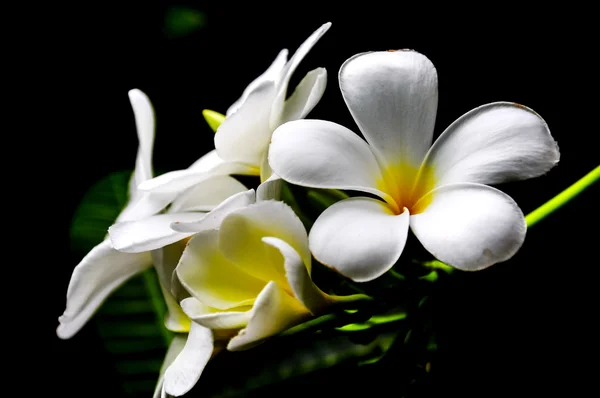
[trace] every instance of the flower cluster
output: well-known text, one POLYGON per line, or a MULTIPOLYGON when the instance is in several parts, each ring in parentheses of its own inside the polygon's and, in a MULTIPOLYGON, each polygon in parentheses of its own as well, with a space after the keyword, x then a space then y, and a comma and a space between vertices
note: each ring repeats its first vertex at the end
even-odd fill
POLYGON ((313 258, 353 283, 372 281, 389 271, 401 258, 410 230, 435 259, 460 270, 476 271, 511 258, 523 244, 526 232, 525 217, 513 199, 488 184, 531 178, 547 173, 559 160, 559 151, 544 120, 529 108, 515 103, 497 102, 480 106, 457 119, 432 143, 438 98, 437 73, 429 58, 413 50, 365 52, 350 57, 339 69, 339 89, 364 140, 348 128, 329 121, 305 119, 324 93, 327 77, 325 68, 310 70, 288 97, 289 80, 301 61, 330 27, 328 22, 315 31, 288 60, 287 50, 282 50, 267 70, 250 84, 224 115, 208 110, 203 114, 215 131, 215 148, 187 168, 153 177, 154 111, 145 93, 132 89, 129 94, 136 121, 139 147, 129 190, 129 202, 109 230, 107 238, 88 253, 74 270, 67 294, 67 304, 56 333, 62 338, 70 338, 88 321, 101 304, 124 281, 154 265, 168 309, 166 328, 187 335, 185 345, 160 378, 159 393, 182 396, 196 384, 210 358, 223 348, 231 351, 248 349, 296 325, 332 310, 337 305, 363 299, 364 295, 332 295, 320 289, 311 278, 313 258), (294 210, 280 199, 283 185, 338 190, 350 193, 321 212, 309 232, 294 210), (261 181, 254 190, 244 186, 234 175, 259 176, 261 181))

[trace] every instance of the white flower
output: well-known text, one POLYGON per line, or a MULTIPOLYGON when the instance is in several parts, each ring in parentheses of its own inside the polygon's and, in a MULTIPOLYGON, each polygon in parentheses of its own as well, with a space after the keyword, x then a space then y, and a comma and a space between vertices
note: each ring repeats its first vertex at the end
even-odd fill
POLYGON ((285 122, 304 118, 314 107, 322 96, 326 86, 327 75, 325 68, 317 68, 309 72, 298 85, 292 95, 286 100, 287 89, 291 76, 301 61, 315 44, 330 27, 332 23, 326 23, 317 30, 302 44, 291 58, 286 62, 288 50, 282 50, 269 68, 246 88, 241 96, 227 111, 227 117, 217 130, 215 137, 215 147, 220 157, 227 161, 245 163, 260 170, 261 181, 265 181, 272 174, 267 162, 267 153, 273 131, 285 122))
MULTIPOLYGON (((215 150, 211 152, 187 169, 170 172, 144 182, 138 189, 153 194, 154 199, 164 207, 172 200, 173 196, 193 186, 204 179, 210 174, 228 174, 261 175, 261 182, 265 182, 273 175, 267 161, 267 152, 273 131, 285 122, 304 118, 320 100, 326 87, 327 76, 325 68, 317 68, 307 73, 290 97, 286 99, 290 78, 303 58, 330 27, 332 23, 326 23, 314 32, 298 49, 286 63, 288 50, 282 50, 268 69, 248 85, 239 99, 228 108, 225 120, 219 126, 215 135, 215 150)), ((264 184, 256 193, 261 200, 277 197, 277 192, 263 192, 263 190, 277 191, 276 187, 269 186, 278 178, 273 177, 268 184, 264 184)))
MULTIPOLYGON (((59 319, 60 324, 57 329, 57 334, 60 338, 67 339, 75 335, 91 317, 106 298, 118 287, 132 276, 149 268, 152 264, 151 254, 147 252, 131 254, 119 252, 112 247, 109 239, 105 239, 88 253, 74 269, 68 288, 66 308, 63 314, 59 319)), ((152 177, 152 150, 154 138, 154 120, 152 106, 146 95, 139 90, 135 89, 129 92, 129 97, 134 111, 139 143, 135 169, 130 183, 128 203, 119 215, 118 220, 122 221, 139 219, 153 214, 154 210, 146 205, 144 195, 137 190, 137 186, 142 182, 152 177)))
POLYGON ((190 239, 176 269, 179 280, 191 296, 180 303, 184 311, 194 322, 184 349, 164 374, 164 388, 167 394, 178 396, 190 390, 198 380, 213 350, 214 339, 225 336, 229 339, 227 350, 243 350, 254 346, 268 338, 302 322, 321 312, 336 302, 347 298, 326 295, 311 280, 311 255, 309 250, 307 233, 302 223, 290 208, 282 202, 268 200, 234 210, 224 217, 218 229, 207 230, 196 234, 190 239))
POLYGON ((342 96, 367 143, 345 127, 327 121, 307 120, 290 122, 277 129, 273 135, 269 160, 274 172, 291 183, 310 187, 342 189, 367 192, 384 200, 356 197, 341 201, 322 212, 310 232, 310 248, 317 259, 356 281, 371 281, 392 267, 403 251, 409 227, 427 250, 440 260, 462 270, 478 270, 513 257, 522 244, 527 230, 523 215, 515 202, 505 194, 487 185, 543 175, 559 161, 559 151, 544 120, 532 110, 518 104, 501 102, 484 105, 467 113, 451 124, 431 146, 438 98, 436 69, 426 57, 415 51, 370 52, 352 56, 340 67, 339 80, 342 96))

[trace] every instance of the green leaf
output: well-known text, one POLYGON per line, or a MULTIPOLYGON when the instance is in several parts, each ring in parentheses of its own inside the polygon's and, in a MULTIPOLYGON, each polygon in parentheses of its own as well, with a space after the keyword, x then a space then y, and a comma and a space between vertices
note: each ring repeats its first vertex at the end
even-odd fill
POLYGON ((200 396, 225 397, 247 396, 260 388, 266 389, 265 394, 270 397, 269 388, 279 388, 278 383, 293 383, 301 380, 305 377, 318 375, 327 377, 328 372, 343 366, 358 366, 375 362, 383 356, 398 336, 398 332, 386 330, 375 333, 369 330, 360 343, 355 334, 351 336, 323 330, 315 333, 271 339, 259 346, 243 352, 221 352, 210 361, 195 389, 189 393, 190 397, 200 396))
POLYGON ((82 199, 75 212, 71 223, 70 234, 71 247, 74 252, 81 256, 86 254, 106 237, 108 228, 112 224, 126 204, 128 199, 128 186, 131 176, 131 171, 121 171, 110 174, 94 184, 86 193, 82 199))
MULTIPOLYGON (((154 268, 149 270, 129 280, 113 293, 103 304, 95 315, 94 320, 105 347, 114 361, 114 366, 119 374, 124 393, 152 396, 161 365, 173 334, 164 327, 166 308, 154 268)), ((82 257, 105 238, 109 227, 117 217, 127 202, 131 171, 122 171, 110 174, 93 185, 84 196, 74 214, 70 231, 72 251, 82 257)))
POLYGON ((339 190, 333 189, 320 189, 310 188, 307 192, 307 198, 309 203, 313 206, 320 212, 324 211, 325 209, 341 200, 349 198, 349 196, 343 192, 339 190))

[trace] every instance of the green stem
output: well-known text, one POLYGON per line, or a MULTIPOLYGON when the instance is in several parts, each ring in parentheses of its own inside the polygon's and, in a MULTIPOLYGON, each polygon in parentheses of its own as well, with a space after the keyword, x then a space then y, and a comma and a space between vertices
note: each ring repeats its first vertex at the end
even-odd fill
MULTIPOLYGON (((332 326, 345 325, 353 322, 364 321, 365 319, 365 314, 360 312, 348 311, 343 311, 341 312, 329 313, 295 326, 281 333, 280 336, 290 336, 302 333, 310 332, 322 329, 327 326, 332 326)), ((369 318, 371 314, 367 314, 366 317, 369 318)))
POLYGON ((578 195, 584 190, 595 182, 600 178, 600 166, 598 166, 583 177, 540 207, 528 214, 525 218, 528 227, 531 227, 555 211, 578 195))
POLYGON ((144 283, 150 297, 153 309, 156 316, 156 320, 157 324, 165 343, 166 347, 170 347, 169 346, 173 337, 171 332, 166 328, 164 322, 166 314, 166 309, 159 283, 155 273, 154 273, 152 269, 143 272, 144 283))

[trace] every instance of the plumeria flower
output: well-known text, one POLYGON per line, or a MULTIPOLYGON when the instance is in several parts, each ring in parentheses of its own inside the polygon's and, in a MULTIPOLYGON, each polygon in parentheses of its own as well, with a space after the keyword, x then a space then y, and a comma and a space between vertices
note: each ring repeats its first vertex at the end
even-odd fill
MULTIPOLYGON (((288 49, 282 50, 267 70, 248 85, 239 99, 227 109, 225 121, 213 123, 214 118, 210 118, 212 128, 218 126, 215 136, 215 150, 210 153, 187 169, 170 172, 144 182, 138 189, 151 193, 158 205, 164 207, 177 194, 193 186, 204 179, 210 174, 224 174, 259 175, 263 183, 273 176, 267 161, 267 153, 272 133, 276 128, 285 122, 304 118, 320 100, 326 87, 327 75, 325 68, 317 68, 309 72, 298 85, 293 94, 286 99, 290 78, 301 61, 332 24, 327 22, 314 32, 298 49, 291 58, 287 61, 288 49)), ((273 177, 257 191, 259 198, 266 199, 273 197, 278 187, 270 184, 277 184, 277 178, 273 177)))
POLYGON ((316 120, 293 121, 278 128, 273 135, 269 160, 274 172, 291 183, 309 187, 342 189, 365 192, 380 198, 354 197, 341 201, 324 210, 310 231, 310 248, 317 259, 355 281, 369 281, 381 275, 391 268, 402 253, 410 228, 425 248, 436 258, 461 270, 479 270, 512 257, 524 242, 526 226, 522 211, 509 196, 487 185, 540 176, 553 167, 559 160, 559 151, 544 120, 531 109, 514 103, 500 102, 483 105, 465 114, 449 126, 431 146, 438 98, 437 73, 429 59, 413 50, 370 52, 354 55, 343 64, 339 72, 339 83, 343 97, 366 142, 345 127, 328 121, 316 120))
MULTIPOLYGON (((128 279, 152 266, 151 253, 145 252, 132 254, 119 252, 113 248, 109 239, 105 239, 88 253, 74 269, 68 288, 66 308, 63 314, 59 319, 60 324, 57 329, 57 334, 60 338, 67 339, 77 333, 92 316, 104 300, 117 288, 128 279)), ((139 90, 135 89, 128 92, 130 101, 134 112, 139 143, 135 169, 130 182, 129 191, 129 201, 118 217, 119 221, 133 220, 145 217, 154 213, 153 209, 145 206, 145 195, 137 190, 137 186, 144 181, 152 178, 152 150, 154 138, 154 118, 151 103, 145 94, 139 90)))
POLYGON ((187 392, 195 385, 213 352, 215 340, 227 339, 227 350, 234 351, 248 349, 285 330, 321 313, 336 302, 352 300, 353 296, 341 297, 328 295, 319 289, 311 279, 311 258, 306 230, 291 208, 282 202, 267 200, 231 211, 222 221, 218 229, 206 230, 195 234, 189 241, 176 269, 176 274, 190 296, 181 302, 182 309, 193 321, 189 337, 182 352, 165 372, 164 387, 167 394, 178 396, 187 392))

